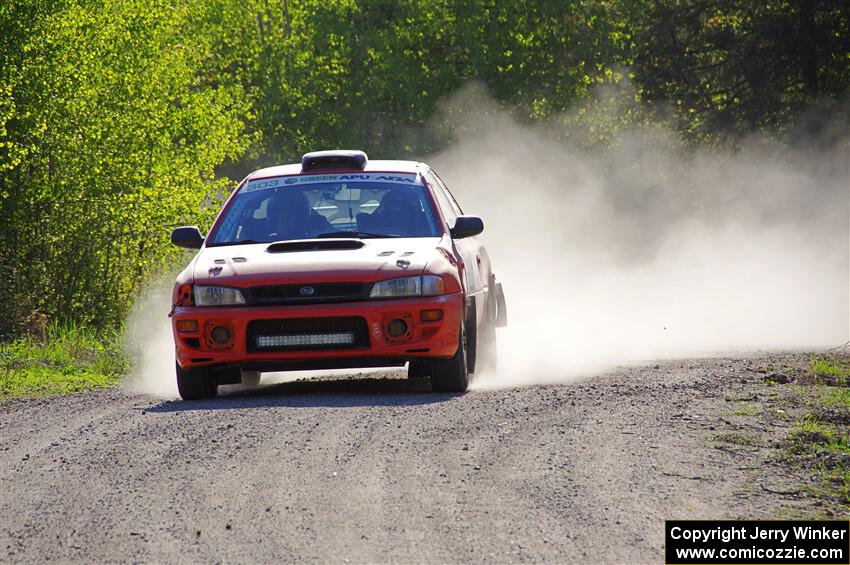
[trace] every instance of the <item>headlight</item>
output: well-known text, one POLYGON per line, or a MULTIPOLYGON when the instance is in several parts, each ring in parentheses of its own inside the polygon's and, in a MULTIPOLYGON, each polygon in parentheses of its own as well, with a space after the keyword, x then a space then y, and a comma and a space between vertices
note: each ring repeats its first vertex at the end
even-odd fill
POLYGON ((214 286, 194 286, 193 289, 195 306, 216 306, 245 304, 246 302, 243 294, 239 289, 226 287, 214 286))
POLYGON ((426 275, 422 276, 397 278, 381 281, 374 284, 370 294, 370 298, 391 298, 415 296, 430 296, 439 295, 444 293, 444 283, 441 277, 434 275, 426 275))

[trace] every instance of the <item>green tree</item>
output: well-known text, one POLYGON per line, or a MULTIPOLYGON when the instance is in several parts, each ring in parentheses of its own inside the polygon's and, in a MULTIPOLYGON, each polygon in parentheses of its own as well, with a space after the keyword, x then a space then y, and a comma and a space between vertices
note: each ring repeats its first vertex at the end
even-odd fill
POLYGON ((53 319, 68 319, 99 324, 114 323, 123 315, 139 282, 161 261, 174 253, 166 243, 170 223, 201 218, 204 200, 230 182, 214 180, 214 167, 227 157, 238 157, 248 143, 241 134, 249 105, 246 94, 218 70, 211 40, 203 32, 205 3, 129 1, 15 2, 0 11, 3 44, 1 90, 3 158, 0 168, 0 210, 3 220, 3 244, 0 259, 11 270, 11 282, 0 288, 0 334, 13 333, 36 311, 53 319))
POLYGON ((705 140, 717 136, 739 135, 754 131, 782 132, 814 103, 845 98, 850 87, 850 11, 842 0, 786 0, 766 2, 758 0, 643 0, 633 12, 636 31, 636 74, 645 100, 669 102, 674 107, 679 127, 695 138, 705 140))

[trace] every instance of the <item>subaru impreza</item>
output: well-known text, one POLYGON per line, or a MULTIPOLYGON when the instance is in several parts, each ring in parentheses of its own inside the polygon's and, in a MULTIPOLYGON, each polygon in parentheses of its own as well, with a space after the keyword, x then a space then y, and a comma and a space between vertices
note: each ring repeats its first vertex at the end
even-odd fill
POLYGON ((478 237, 485 227, 480 217, 465 214, 440 177, 426 163, 400 160, 370 160, 362 151, 322 151, 305 154, 300 163, 260 169, 246 177, 232 193, 205 237, 197 226, 178 227, 171 234, 172 244, 199 251, 175 281, 171 316, 176 355, 176 380, 181 397, 188 400, 215 397, 219 384, 257 383, 264 372, 407 366, 411 378, 429 378, 435 392, 464 392, 472 375, 496 364, 496 328, 507 324, 505 298, 486 249, 478 237))

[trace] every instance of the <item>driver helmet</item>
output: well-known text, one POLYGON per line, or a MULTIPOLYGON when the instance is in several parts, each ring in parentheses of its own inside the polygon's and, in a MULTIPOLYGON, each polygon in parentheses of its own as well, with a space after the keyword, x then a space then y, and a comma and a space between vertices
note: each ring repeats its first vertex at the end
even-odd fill
POLYGON ((267 205, 267 215, 270 233, 279 239, 290 239, 304 236, 311 210, 308 201, 302 193, 291 189, 284 189, 278 191, 269 198, 267 205))

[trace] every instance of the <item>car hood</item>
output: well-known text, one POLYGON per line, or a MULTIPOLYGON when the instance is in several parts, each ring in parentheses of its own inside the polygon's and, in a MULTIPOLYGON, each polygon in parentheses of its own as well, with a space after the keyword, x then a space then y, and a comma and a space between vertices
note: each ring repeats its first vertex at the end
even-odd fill
POLYGON ((195 284, 229 285, 243 287, 267 284, 312 283, 335 281, 370 282, 394 277, 420 275, 437 251, 441 238, 333 239, 308 240, 203 248, 196 256, 193 267, 193 277, 195 284))

